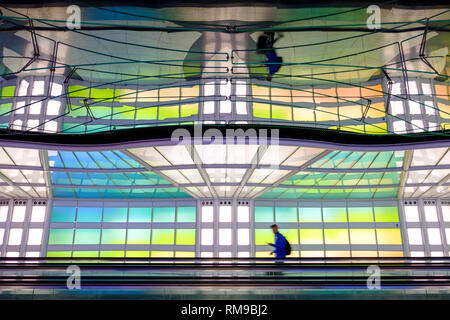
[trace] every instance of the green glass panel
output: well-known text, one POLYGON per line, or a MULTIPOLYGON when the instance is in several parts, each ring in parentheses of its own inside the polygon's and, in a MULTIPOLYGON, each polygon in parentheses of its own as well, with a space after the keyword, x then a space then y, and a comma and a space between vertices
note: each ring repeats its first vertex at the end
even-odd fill
POLYGON ((90 94, 90 88, 88 88, 84 86, 74 85, 72 85, 68 87, 69 97, 76 97, 89 98, 90 94))
POLYGON ((147 222, 147 223, 151 222, 151 208, 129 208, 129 222, 147 222))
POLYGON ((176 232, 176 244, 179 245, 195 245, 195 229, 177 229, 176 232))
POLYGON ((397 207, 376 207, 374 208, 375 214, 375 221, 378 222, 398 222, 399 220, 398 211, 397 207))
POLYGON ((196 207, 178 207, 177 210, 177 222, 195 222, 196 220, 196 207))
POLYGON ((348 230, 346 229, 326 229, 324 230, 325 242, 327 244, 347 244, 349 243, 348 230))
POLYGON ((141 108, 136 110, 136 120, 156 120, 157 118, 157 111, 158 113, 157 107, 147 107, 145 108, 141 108))
POLYGON ((289 242, 291 244, 297 244, 299 243, 298 234, 298 229, 283 229, 279 232, 282 233, 289 242))
POLYGON ((277 207, 276 206, 275 211, 276 222, 296 222, 298 221, 297 214, 297 208, 291 207, 277 207))
POLYGON ((348 211, 349 222, 373 222, 373 215, 372 208, 370 207, 350 207, 349 206, 348 211))
POLYGON ((48 245, 59 245, 72 244, 73 240, 73 229, 51 229, 49 235, 48 245))
POLYGON ((175 208, 173 207, 156 207, 154 208, 153 209, 153 222, 174 222, 175 220, 175 208))
POLYGON ((91 93, 90 97, 93 99, 96 99, 106 101, 112 101, 114 97, 114 89, 110 88, 98 89, 100 88, 91 88, 91 93))
POLYGON ((47 257, 57 257, 66 258, 70 258, 72 253, 71 251, 48 251, 47 253, 47 257))
POLYGON ((268 104, 257 103, 253 103, 252 107, 253 109, 253 116, 256 117, 270 119, 270 105, 268 104))
POLYGON ((72 257, 97 257, 99 256, 99 252, 97 251, 74 251, 72 257))
POLYGON ((102 232, 102 238, 101 243, 104 244, 125 244, 126 233, 126 229, 103 229, 102 232))
POLYGON ((174 243, 174 230, 172 229, 153 229, 152 232, 152 245, 173 245, 174 243))
POLYGON ((134 120, 135 116, 135 112, 136 108, 132 106, 125 105, 118 107, 114 107, 112 110, 112 119, 125 120, 134 120))
POLYGON ((265 245, 268 243, 273 243, 274 241, 274 235, 271 229, 269 228, 265 229, 255 229, 255 245, 265 245))
POLYGON ((146 258, 150 257, 150 252, 148 251, 127 251, 126 253, 126 257, 129 258, 146 258))
POLYGON ((101 251, 100 256, 100 257, 105 258, 125 257, 124 256, 124 251, 101 251))
POLYGON ((347 216, 346 209, 347 208, 344 207, 340 208, 323 208, 323 216, 324 222, 347 222, 347 216))
POLYGON ((75 240, 74 244, 99 244, 100 240, 100 229, 77 229, 75 232, 75 240))
POLYGON ((102 208, 100 207, 78 207, 77 218, 77 222, 101 222, 102 216, 102 208))
POLYGON ((73 222, 75 221, 76 209, 75 207, 53 207, 52 216, 51 222, 73 222))
POLYGON ((198 105, 197 103, 195 104, 191 104, 181 105, 180 117, 187 117, 198 114, 198 105))
POLYGON ((290 120, 292 121, 292 108, 290 107, 274 105, 272 105, 272 117, 273 119, 290 120))
POLYGON ((108 119, 112 118, 111 117, 112 112, 112 108, 107 106, 90 106, 90 109, 92 113, 95 118, 108 119))
POLYGON ((7 87, 2 87, 0 93, 0 99, 7 99, 11 98, 15 96, 15 90, 16 86, 5 86, 7 87))
POLYGON ((103 218, 103 222, 126 222, 127 220, 127 208, 113 208, 105 207, 104 209, 103 218))
POLYGON ((127 244, 150 244, 150 230, 148 229, 128 229, 127 242, 127 244))
POLYGON ((12 107, 12 103, 3 103, 5 104, 0 104, 0 115, 6 115, 11 112, 12 107))
MULTIPOLYGON (((87 110, 84 106, 72 105, 72 109, 68 110, 70 109, 66 108, 65 112, 69 114, 67 115, 74 118, 81 117, 86 117, 87 115, 87 110)), ((77 124, 65 124, 63 129, 67 129, 76 125, 77 124)), ((73 128, 73 130, 82 130, 82 126, 78 126, 78 127, 73 128)))
POLYGON ((255 207, 255 222, 273 222, 274 220, 274 214, 273 207, 255 207))
POLYGON ((321 208, 305 208, 301 207, 300 209, 299 207, 299 221, 302 222, 322 222, 321 212, 321 208))

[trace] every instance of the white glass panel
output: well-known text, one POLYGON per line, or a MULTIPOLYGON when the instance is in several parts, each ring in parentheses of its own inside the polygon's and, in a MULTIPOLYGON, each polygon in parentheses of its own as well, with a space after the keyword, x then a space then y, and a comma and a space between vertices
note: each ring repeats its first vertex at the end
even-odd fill
POLYGON ((213 239, 213 229, 201 229, 201 244, 204 245, 213 245, 214 240, 213 239))
POLYGON ((41 113, 41 109, 42 103, 41 101, 38 102, 34 101, 30 101, 31 105, 27 108, 29 108, 29 114, 39 115, 41 113))
POLYGON ((51 94, 53 96, 57 96, 61 95, 62 91, 62 85, 57 83, 52 83, 51 94))
POLYGON ((238 245, 249 245, 250 243, 250 235, 249 237, 250 232, 249 229, 239 229, 237 230, 238 232, 237 236, 238 241, 238 245))
POLYGON ((201 222, 213 222, 214 218, 214 214, 213 213, 214 211, 213 206, 204 206, 200 209, 202 210, 201 217, 201 222))
POLYGON ((162 170, 161 173, 171 179, 177 183, 182 184, 187 184, 190 182, 178 171, 180 170, 162 170))
POLYGON ((24 105, 25 107, 25 101, 20 101, 16 103, 15 108, 16 109, 15 112, 17 114, 24 114, 25 110, 24 105))
POLYGON ((8 210, 8 206, 1 206, 0 209, 0 222, 5 222, 7 218, 8 210))
POLYGON ((219 222, 231 222, 232 220, 232 207, 230 206, 220 206, 219 209, 219 222))
POLYGON ((449 244, 450 246, 450 228, 445 228, 446 240, 448 245, 449 244))
POLYGON ((395 133, 405 133, 406 129, 406 126, 404 121, 398 120, 400 121, 394 121, 393 124, 393 129, 395 133))
POLYGON ((237 221, 240 222, 249 222, 249 206, 238 206, 237 209, 237 221))
POLYGON ((6 257, 19 257, 19 252, 7 252, 6 257))
POLYGON ((57 121, 49 121, 44 124, 44 130, 47 132, 57 132, 58 126, 58 125, 57 121))
POLYGON ((40 256, 40 252, 26 252, 25 257, 38 257, 40 256))
POLYGON ((252 163, 252 161, 255 155, 258 148, 258 146, 256 145, 249 145, 238 144, 234 145, 227 145, 227 163, 230 164, 248 164, 252 163))
POLYGON ((407 222, 418 222, 420 221, 419 217, 418 208, 417 206, 406 206, 404 207, 405 211, 405 217, 407 222))
POLYGON ((32 89, 32 95, 36 96, 37 95, 42 95, 44 94, 45 82, 43 81, 34 81, 32 89))
POLYGON ((152 147, 147 148, 129 149, 129 151, 148 163, 153 166, 163 166, 170 165, 170 163, 157 151, 152 147))
POLYGON ((422 235, 421 233, 421 229, 419 228, 408 228, 407 230, 409 242, 410 245, 422 245, 423 243, 422 235))
POLYGON ((434 115, 436 114, 436 110, 434 105, 433 102, 434 101, 425 101, 424 104, 425 104, 424 109, 425 107, 425 113, 428 115, 434 115))
POLYGON ((3 241, 5 229, 1 228, 3 229, 0 229, 0 245, 3 245, 3 241))
POLYGON ((245 81, 236 81, 235 84, 236 92, 236 96, 240 96, 240 97, 248 95, 247 94, 247 85, 245 81))
POLYGON ((220 113, 231 113, 232 105, 230 100, 223 100, 219 102, 220 108, 220 113))
POLYGON ((230 252, 219 252, 219 257, 222 258, 230 258, 232 257, 232 253, 230 252))
POLYGON ((206 82, 204 86, 204 92, 205 96, 210 96, 215 95, 215 83, 213 82, 206 82))
POLYGON ((436 165, 440 159, 441 159, 445 152, 447 152, 448 148, 431 148, 429 149, 422 149, 414 150, 412 163, 410 164, 413 166, 432 165, 436 165))
POLYGON ((27 91, 29 86, 29 82, 25 80, 22 80, 19 86, 19 88, 18 95, 21 96, 27 96, 27 91))
POLYGON ((425 255, 426 254, 422 251, 411 251, 410 254, 411 257, 424 257, 425 255))
POLYGON ((393 83, 392 88, 392 94, 396 95, 400 95, 401 93, 401 83, 393 83))
POLYGON ((203 104, 203 114, 214 114, 215 110, 215 101, 205 101, 203 104))
POLYGON ((247 102, 243 101, 237 101, 235 102, 236 114, 242 115, 246 115, 247 113, 247 102))
POLYGON ((12 221, 15 222, 23 222, 25 218, 26 206, 14 206, 13 211, 12 221))
POLYGON ((270 145, 264 153, 261 159, 260 160, 260 164, 274 165, 278 165, 284 161, 295 151, 296 151, 297 147, 283 146, 274 145, 270 145))
POLYGON ((424 206, 425 220, 428 222, 437 222, 438 220, 436 206, 432 205, 433 206, 424 206))
POLYGON ((232 243, 232 229, 228 229, 228 228, 226 229, 219 229, 219 245, 231 245, 232 243))
POLYGON ((305 147, 301 147, 296 151, 284 162, 283 161, 283 165, 290 166, 299 166, 310 160, 322 152, 326 150, 324 149, 313 148, 305 147))
POLYGON ((9 234, 9 238, 8 245, 20 245, 22 240, 22 233, 23 229, 19 228, 11 228, 9 234))
POLYGON ((12 158, 16 165, 42 166, 41 165, 39 155, 39 151, 34 149, 12 148, 7 147, 9 148, 5 148, 5 149, 12 158))
POLYGON ((174 165, 194 164, 194 163, 185 145, 177 145, 173 146, 161 146, 156 148, 164 157, 174 165))
POLYGON ((212 258, 213 256, 213 252, 201 252, 201 257, 204 258, 212 258))
POLYGON ((224 164, 226 161, 226 146, 227 145, 211 143, 213 144, 195 145, 195 148, 202 162, 206 164, 224 164))
POLYGON ((414 132, 421 132, 425 130, 423 120, 419 120, 415 119, 417 120, 411 120, 411 125, 414 132))
POLYGON ((410 101, 408 102, 409 106, 409 110, 410 114, 421 114, 421 109, 420 104, 414 101, 410 101))
POLYGON ((45 213, 46 207, 44 206, 33 206, 32 209, 31 220, 29 221, 34 222, 44 222, 45 218, 45 213))
POLYGON ((446 205, 447 206, 441 206, 442 211, 443 221, 448 222, 450 222, 450 206, 446 205))
POLYGON ((404 111, 403 102, 401 101, 391 101, 390 104, 390 113, 393 115, 398 115, 406 113, 404 111))
POLYGON ((28 245, 41 245, 42 241, 42 237, 43 229, 31 228, 33 229, 29 229, 28 241, 28 245))
POLYGON ((60 111, 61 103, 60 101, 53 100, 49 100, 47 104, 47 115, 59 115, 60 111))
POLYGON ((242 258, 240 257, 245 258, 250 257, 250 253, 248 252, 238 252, 238 257, 242 258))
POLYGON ((429 243, 431 245, 441 245, 442 243, 440 232, 439 228, 428 228, 427 231, 429 243))
POLYGON ((178 171, 183 174, 191 183, 202 183, 204 182, 198 170, 196 169, 182 169, 178 171))
POLYGON ((442 251, 431 251, 430 253, 431 257, 443 257, 444 255, 442 251))
POLYGON ((227 96, 227 97, 231 95, 231 82, 229 81, 221 81, 220 88, 220 94, 223 96, 227 96))
POLYGON ((424 95, 432 95, 432 91, 431 86, 429 83, 423 83, 421 84, 422 88, 422 91, 424 95))
POLYGON ((413 95, 417 95, 418 94, 418 90, 417 85, 415 81, 408 81, 408 84, 409 94, 413 95))

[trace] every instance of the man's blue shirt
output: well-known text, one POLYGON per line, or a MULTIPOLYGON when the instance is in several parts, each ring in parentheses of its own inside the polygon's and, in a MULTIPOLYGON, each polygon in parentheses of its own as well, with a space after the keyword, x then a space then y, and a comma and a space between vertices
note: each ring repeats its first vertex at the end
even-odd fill
POLYGON ((278 231, 275 235, 275 243, 271 245, 276 249, 274 251, 276 255, 277 258, 284 258, 286 257, 286 253, 285 249, 286 245, 286 240, 284 236, 279 232, 278 231))
POLYGON ((265 66, 267 67, 268 71, 269 74, 272 75, 276 73, 280 68, 280 63, 279 65, 278 57, 275 51, 274 50, 270 50, 265 52, 266 60, 265 66))

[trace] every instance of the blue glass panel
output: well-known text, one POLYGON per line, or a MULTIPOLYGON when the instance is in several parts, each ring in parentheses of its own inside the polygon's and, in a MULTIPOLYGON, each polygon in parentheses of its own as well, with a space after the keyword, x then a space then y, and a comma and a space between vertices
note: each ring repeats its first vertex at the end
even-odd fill
POLYGON ((177 222, 195 222, 196 220, 196 207, 178 207, 177 210, 177 222))
POLYGON ((74 222, 75 220, 76 208, 74 207, 53 207, 52 216, 51 222, 74 222))
POLYGON ((153 209, 153 222, 174 222, 175 220, 175 208, 173 207, 156 207, 154 208, 153 209))
POLYGON ((126 222, 127 220, 127 208, 115 208, 105 207, 104 210, 103 218, 103 222, 126 222))
POLYGON ((78 208, 77 217, 77 222, 101 222, 102 216, 102 208, 100 207, 80 207, 78 208))
POLYGON ((77 196, 74 189, 60 188, 53 188, 53 194, 55 198, 76 198, 77 196))
POLYGON ((59 152, 59 154, 61 158, 65 168, 82 168, 82 166, 78 159, 75 156, 73 152, 67 152, 63 151, 65 152, 59 152))
POLYGON ((89 155, 87 152, 75 152, 76 157, 78 158, 84 168, 98 169, 99 167, 89 155))

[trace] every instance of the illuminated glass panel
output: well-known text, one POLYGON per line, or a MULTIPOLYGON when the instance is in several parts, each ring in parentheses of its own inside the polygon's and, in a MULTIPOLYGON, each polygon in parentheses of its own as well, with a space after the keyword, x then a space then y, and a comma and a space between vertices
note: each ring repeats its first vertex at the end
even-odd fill
POLYGON ((273 222, 274 220, 274 211, 273 207, 255 207, 255 222, 273 222))
POLYGON ((77 222, 101 222, 102 218, 102 208, 100 207, 80 207, 78 208, 77 217, 77 222))
POLYGON ((126 222, 127 220, 127 213, 128 209, 126 208, 115 208, 105 207, 104 209, 103 218, 103 222, 126 222))
POLYGON ((174 255, 173 251, 152 251, 150 256, 153 258, 172 258, 174 255))
POLYGON ((346 207, 330 208, 325 207, 324 209, 323 207, 323 218, 324 222, 347 222, 347 218, 346 207))
POLYGON ((75 231, 75 239, 74 244, 99 244, 100 242, 100 229, 78 229, 76 230, 75 231))
POLYGON ((279 231, 285 236, 285 237, 289 242, 291 244, 297 244, 299 243, 298 230, 299 229, 283 229, 279 231))
POLYGON ((326 244, 348 244, 349 242, 348 230, 346 229, 324 229, 325 243, 326 244))
POLYGON ((157 207, 153 208, 153 222, 175 222, 175 208, 173 207, 157 207))
POLYGON ((408 228, 407 231, 409 242, 410 245, 421 245, 423 244, 422 233, 420 228, 408 228))
POLYGON ((430 246, 431 245, 441 245, 442 243, 440 232, 440 229, 438 228, 427 228, 427 233, 430 246))
POLYGON ((374 221, 372 209, 371 207, 356 207, 358 208, 352 207, 348 207, 348 212, 349 222, 372 222, 374 221))
POLYGON ((321 209, 322 208, 305 208, 301 207, 300 209, 299 207, 299 221, 302 222, 322 222, 321 209))
POLYGON ((196 207, 178 207, 177 210, 177 222, 195 222, 196 220, 196 207))
POLYGON ((129 208, 129 222, 136 222, 147 223, 151 222, 151 208, 129 208))
POLYGON ((296 222, 298 221, 297 214, 297 208, 293 207, 277 207, 276 206, 275 211, 276 222, 296 222))
POLYGON ((255 245, 265 245, 268 243, 273 243, 274 241, 274 235, 272 231, 273 230, 266 228, 268 229, 255 229, 255 245))
POLYGON ((101 251, 100 253, 100 257, 103 258, 122 258, 125 256, 125 252, 120 250, 111 250, 109 251, 101 251))
POLYGON ((407 222, 418 222, 420 221, 419 217, 418 208, 417 206, 404 206, 405 213, 405 217, 407 222))
POLYGON ((385 245, 400 245, 402 244, 401 233, 399 229, 377 229, 376 232, 377 236, 378 244, 385 245))
POLYGON ((48 243, 51 245, 57 245, 72 244, 73 240, 73 236, 74 230, 72 229, 51 229, 49 234, 49 238, 48 243))
POLYGON ((303 244, 323 244, 323 230, 321 229, 300 229, 300 243, 303 244))
POLYGON ((397 207, 376 207, 374 208, 375 214, 375 221, 378 222, 398 222, 399 220, 397 207))
POLYGON ((376 240, 375 231, 374 229, 350 229, 350 238, 351 244, 376 244, 376 240))
POLYGON ((177 229, 176 232, 176 245, 195 245, 195 229, 177 229))
POLYGON ((128 229, 127 234, 127 244, 150 244, 150 230, 148 229, 128 229))
POLYGON ((102 229, 101 243, 104 244, 125 244, 126 233, 126 229, 102 229))
POLYGON ((175 234, 173 229, 153 229, 152 232, 152 245, 173 245, 174 243, 174 236, 175 234))

